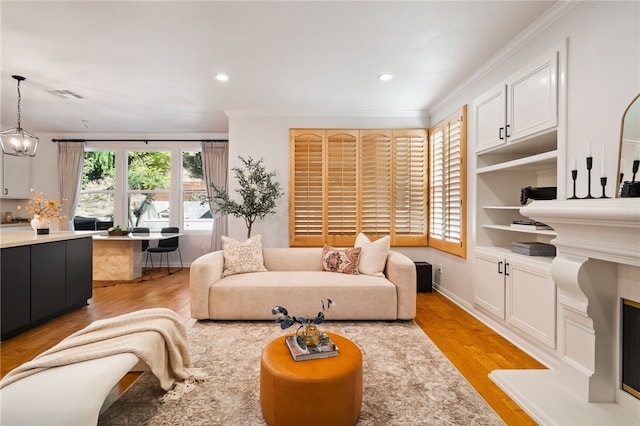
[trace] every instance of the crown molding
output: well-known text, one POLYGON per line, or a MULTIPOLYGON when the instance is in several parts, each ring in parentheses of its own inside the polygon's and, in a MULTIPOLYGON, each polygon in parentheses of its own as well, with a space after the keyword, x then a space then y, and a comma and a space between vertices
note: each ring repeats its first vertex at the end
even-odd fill
POLYGON ((290 110, 286 109, 276 109, 274 110, 225 110, 226 117, 256 117, 273 118, 296 117, 305 117, 316 118, 320 117, 331 118, 339 118, 343 117, 350 118, 424 118, 429 119, 428 111, 424 110, 336 110, 294 109, 290 110))
POLYGON ((433 115, 433 111, 438 111, 454 98, 463 92, 467 90, 515 53, 541 34, 553 24, 582 2, 582 0, 573 0, 569 1, 559 1, 551 7, 542 15, 528 27, 519 34, 513 40, 500 50, 488 61, 467 79, 440 101, 429 109, 429 116, 433 115))

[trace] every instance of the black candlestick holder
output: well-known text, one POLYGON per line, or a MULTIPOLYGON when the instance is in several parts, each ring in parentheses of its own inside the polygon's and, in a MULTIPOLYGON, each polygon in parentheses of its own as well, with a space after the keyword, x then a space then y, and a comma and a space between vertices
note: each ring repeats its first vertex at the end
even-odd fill
POLYGON ((591 172, 593 164, 593 157, 590 156, 586 158, 587 169, 588 175, 588 193, 586 197, 583 198, 587 199, 591 199, 594 198, 591 194, 591 172))
POLYGON ((573 196, 568 199, 578 199, 578 197, 576 195, 576 182, 578 171, 576 170, 572 170, 571 173, 572 178, 573 182, 573 196))
POLYGON ((632 171, 633 173, 631 182, 635 182, 636 180, 636 175, 640 166, 640 160, 634 160, 633 163, 632 171))
POLYGON ((602 189, 602 194, 599 198, 603 199, 604 198, 609 198, 611 197, 607 197, 605 193, 605 189, 607 182, 607 177, 601 177, 600 180, 601 185, 602 189))

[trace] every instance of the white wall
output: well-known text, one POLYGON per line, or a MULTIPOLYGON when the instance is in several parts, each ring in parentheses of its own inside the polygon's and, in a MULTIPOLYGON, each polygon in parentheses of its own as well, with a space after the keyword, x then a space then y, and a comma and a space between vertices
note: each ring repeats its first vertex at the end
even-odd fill
MULTIPOLYGON (((229 111, 230 168, 238 164, 238 155, 263 158, 267 169, 277 171, 284 189, 288 194, 288 128, 379 128, 426 127, 438 121, 464 104, 472 105, 474 98, 495 85, 529 62, 568 38, 568 151, 566 157, 584 158, 585 145, 588 140, 592 142, 594 155, 600 155, 599 144, 606 143, 608 151, 607 166, 612 177, 616 170, 621 116, 628 104, 640 90, 640 4, 636 2, 582 2, 530 40, 524 37, 518 41, 525 46, 505 56, 505 50, 496 54, 502 59, 480 77, 475 77, 430 112, 431 119, 419 113, 400 114, 390 113, 385 117, 375 117, 365 113, 348 116, 341 113, 305 116, 300 113, 264 115, 229 111)), ((425 260, 435 265, 442 264, 444 273, 439 277, 441 288, 462 303, 471 304, 473 279, 470 259, 474 244, 474 162, 469 160, 468 257, 464 259, 427 248, 400 249, 414 260, 425 260)), ((50 141, 52 137, 84 137, 76 135, 39 135, 41 139, 38 155, 32 161, 32 187, 51 196, 57 196, 57 147, 50 141)), ((288 246, 288 195, 278 204, 278 214, 255 224, 254 234, 262 234, 265 247, 288 246)), ((229 236, 242 240, 247 234, 242 220, 230 218, 229 236)), ((475 120, 471 107, 469 113, 469 154, 471 159, 474 144, 472 127, 475 120)), ((193 258, 205 242, 193 241, 193 251, 187 257, 193 258)), ((579 192, 586 193, 586 181, 579 181, 579 192)), ((232 178, 230 190, 236 189, 232 178)), ((136 136, 120 134, 119 138, 136 136)), ((185 137, 200 137, 191 135, 181 135, 185 137)))
MULTIPOLYGON (((264 247, 285 247, 289 245, 288 236, 289 152, 289 128, 349 128, 353 129, 380 128, 423 128, 428 126, 428 118, 417 115, 410 117, 402 117, 326 116, 310 117, 288 116, 266 116, 262 114, 229 113, 229 136, 230 144, 229 161, 231 167, 239 165, 238 156, 246 157, 251 156, 256 159, 262 158, 268 171, 275 170, 286 195, 279 200, 276 214, 255 223, 252 235, 261 234, 264 247)), ((243 241, 246 237, 246 228, 242 220, 229 218, 229 236, 243 241)), ((233 192, 238 186, 230 173, 230 191, 233 192)))
MULTIPOLYGON (((558 166, 565 168, 568 177, 572 155, 581 160, 577 189, 578 194, 586 194, 587 190, 585 163, 586 143, 591 141, 594 160, 594 169, 599 175, 601 144, 605 143, 607 152, 606 165, 610 181, 615 176, 620 142, 620 126, 623 113, 629 104, 640 91, 640 2, 581 2, 521 48, 496 65, 490 72, 463 88, 457 95, 430 112, 434 123, 462 104, 472 105, 474 98, 503 81, 507 77, 568 38, 567 115, 567 134, 565 163, 558 166)), ((473 298, 473 283, 471 259, 475 240, 475 163, 473 156, 475 141, 472 129, 475 121, 471 107, 469 111, 468 146, 469 203, 468 208, 468 261, 462 264, 459 259, 431 250, 427 251, 430 263, 443 263, 445 272, 441 278, 441 288, 461 303, 471 305, 473 298)), ((599 176, 593 176, 592 181, 592 193, 599 193, 599 176)), ((571 179, 566 178, 566 193, 571 194, 571 179)), ((614 183, 609 183, 608 194, 613 194, 614 183)))
MULTIPOLYGON (((611 177, 616 173, 621 114, 640 89, 640 7, 638 2, 582 2, 571 8, 563 7, 569 11, 546 28, 527 31, 516 43, 523 47, 516 49, 507 47, 495 56, 500 59, 488 65, 484 73, 469 80, 447 100, 430 111, 431 119, 415 117, 395 118, 337 117, 305 117, 280 115, 271 117, 236 113, 229 113, 230 162, 234 162, 238 155, 263 157, 267 167, 278 171, 280 180, 288 192, 288 129, 297 127, 342 128, 429 127, 465 104, 472 105, 475 98, 527 64, 568 39, 568 97, 567 154, 561 158, 584 158, 586 142, 591 140, 594 156, 600 156, 600 144, 605 143, 608 151, 607 166, 611 177)), ((440 264, 444 267, 442 276, 436 276, 442 289, 461 303, 471 308, 473 296, 472 255, 475 237, 474 189, 475 185, 474 167, 473 110, 469 107, 468 142, 469 167, 468 239, 467 260, 427 248, 405 248, 400 250, 415 260, 425 260, 436 266, 440 264)), ((255 226, 255 233, 262 233, 264 246, 288 246, 288 197, 279 203, 278 214, 255 226)), ((230 225, 230 236, 243 240, 246 232, 242 222, 231 220, 230 225)), ((586 179, 579 183, 579 192, 586 192, 586 179)))

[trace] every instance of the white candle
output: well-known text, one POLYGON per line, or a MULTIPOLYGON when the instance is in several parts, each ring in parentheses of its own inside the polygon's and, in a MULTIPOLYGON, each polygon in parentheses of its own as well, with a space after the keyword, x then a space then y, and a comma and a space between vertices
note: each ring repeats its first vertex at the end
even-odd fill
POLYGON ((621 173, 619 174, 624 174, 625 164, 625 160, 623 159, 621 159, 620 168, 619 172, 621 173))
POLYGON ((606 177, 606 165, 605 167, 606 159, 606 152, 605 145, 603 142, 602 146, 602 150, 601 167, 601 177, 606 177))
POLYGON ((589 142, 587 142, 586 155, 587 159, 588 157, 592 157, 591 148, 591 143, 589 142))
POLYGON ((577 161, 575 156, 573 156, 572 159, 572 169, 570 170, 577 170, 577 161))

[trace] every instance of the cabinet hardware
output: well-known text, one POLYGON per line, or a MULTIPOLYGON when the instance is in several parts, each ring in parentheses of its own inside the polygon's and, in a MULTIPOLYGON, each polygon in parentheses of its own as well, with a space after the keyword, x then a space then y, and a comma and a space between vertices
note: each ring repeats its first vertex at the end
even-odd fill
POLYGON ((8 188, 5 188, 4 191, 4 195, 8 195, 8 188))
POLYGON ((501 274, 502 274, 502 270, 501 269, 503 263, 504 262, 500 261, 498 263, 498 273, 501 274))
POLYGON ((508 272, 509 263, 507 262, 505 262, 505 267, 504 272, 505 270, 505 276, 509 276, 510 274, 508 272))
POLYGON ((503 132, 504 128, 505 127, 500 127, 499 130, 499 138, 500 140, 504 140, 503 132))
POLYGON ((507 138, 511 137, 511 134, 509 134, 509 130, 510 126, 508 123, 506 126, 506 130, 505 135, 507 138))

